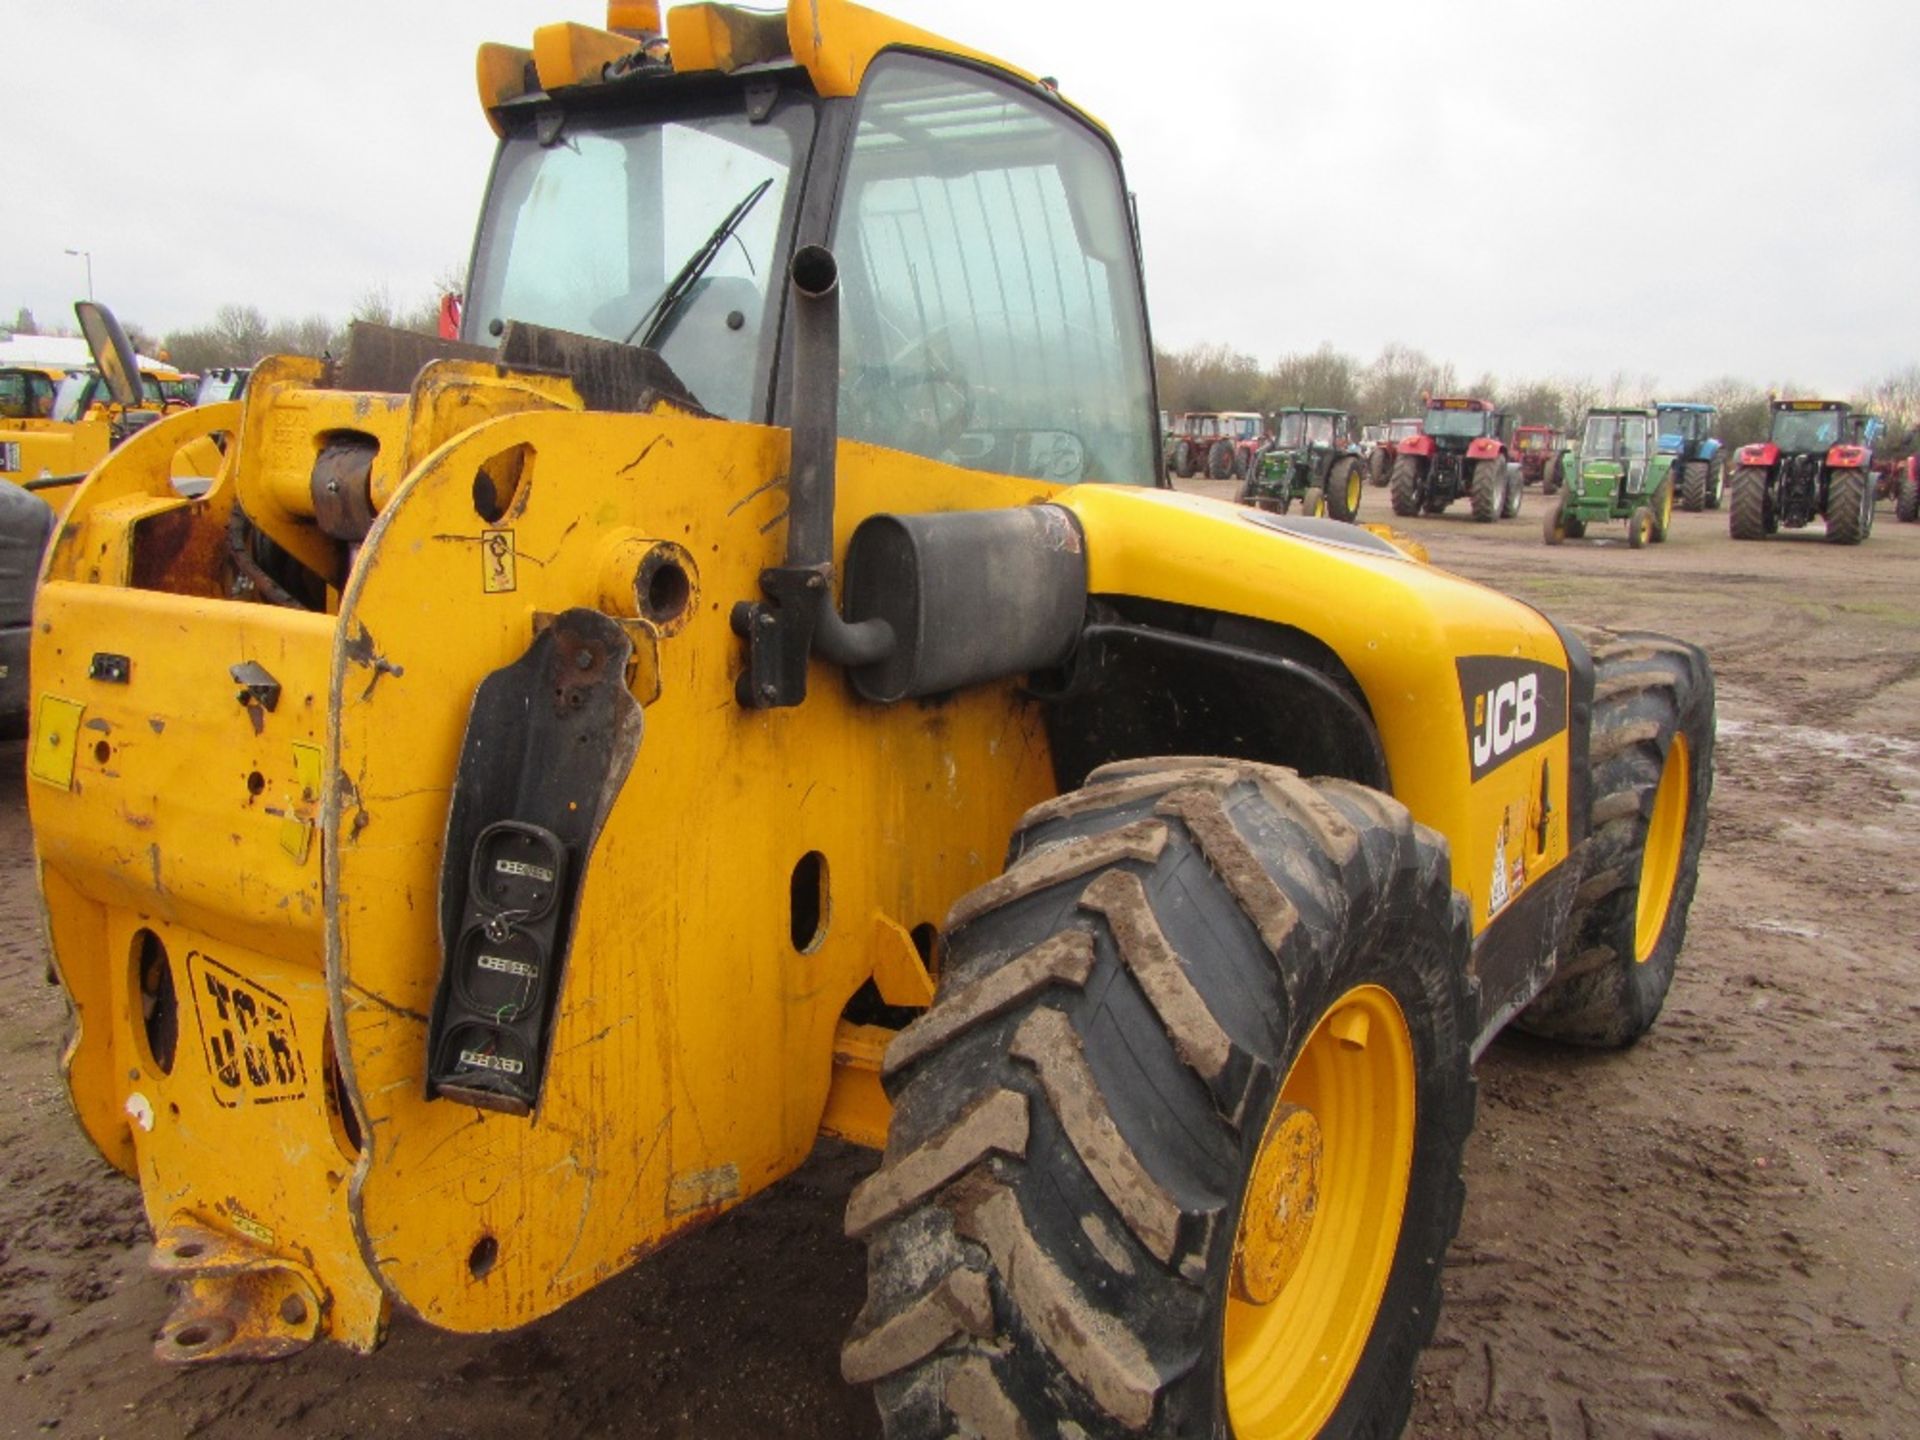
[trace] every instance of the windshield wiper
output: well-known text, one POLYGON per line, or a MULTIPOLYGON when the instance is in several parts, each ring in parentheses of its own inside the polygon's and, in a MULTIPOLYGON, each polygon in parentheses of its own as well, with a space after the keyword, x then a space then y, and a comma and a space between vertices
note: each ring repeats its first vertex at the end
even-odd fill
POLYGON ((630 345, 637 342, 642 348, 650 348, 687 294, 719 253, 736 228, 774 182, 769 178, 758 183, 735 205, 687 260, 635 325, 624 342, 630 345))

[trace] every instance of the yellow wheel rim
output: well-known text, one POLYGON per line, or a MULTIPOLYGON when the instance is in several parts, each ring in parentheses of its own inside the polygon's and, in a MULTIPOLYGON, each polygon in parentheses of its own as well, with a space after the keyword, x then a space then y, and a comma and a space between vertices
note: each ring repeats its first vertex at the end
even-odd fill
POLYGON ((1265 1129, 1243 1199, 1224 1321, 1224 1388, 1233 1432, 1239 1440, 1305 1440, 1321 1431, 1350 1384, 1371 1334, 1397 1249, 1409 1183, 1415 1134, 1415 1062, 1410 1032, 1397 1000, 1379 985, 1362 985, 1347 992, 1323 1015, 1290 1069, 1265 1129))
POLYGON ((1347 510, 1349 515, 1356 514, 1362 498, 1362 482, 1356 468, 1350 472, 1347 490, 1347 510))
POLYGON ((1635 942, 1636 964, 1650 959, 1664 929, 1679 874, 1688 818, 1690 758, 1684 737, 1676 733, 1669 748, 1655 794, 1642 860, 1638 891, 1635 942))

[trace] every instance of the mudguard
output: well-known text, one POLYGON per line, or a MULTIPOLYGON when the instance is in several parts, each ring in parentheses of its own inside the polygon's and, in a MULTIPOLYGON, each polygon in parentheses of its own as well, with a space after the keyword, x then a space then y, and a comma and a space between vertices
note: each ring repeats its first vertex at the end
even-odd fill
POLYGON ((1738 452, 1736 458, 1737 464, 1744 467, 1770 468, 1778 462, 1780 455, 1779 447, 1771 442, 1763 442, 1744 446, 1738 452))

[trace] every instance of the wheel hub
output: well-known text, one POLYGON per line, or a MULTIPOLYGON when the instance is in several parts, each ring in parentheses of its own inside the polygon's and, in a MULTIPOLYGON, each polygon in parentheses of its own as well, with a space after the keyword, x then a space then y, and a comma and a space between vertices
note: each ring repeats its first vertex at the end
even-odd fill
POLYGON ((1319 1124, 1308 1109, 1281 1101, 1273 1111, 1248 1190, 1235 1250, 1231 1281, 1235 1297, 1253 1305, 1266 1305, 1279 1295, 1295 1271, 1310 1236, 1318 1204, 1324 1142, 1319 1124))

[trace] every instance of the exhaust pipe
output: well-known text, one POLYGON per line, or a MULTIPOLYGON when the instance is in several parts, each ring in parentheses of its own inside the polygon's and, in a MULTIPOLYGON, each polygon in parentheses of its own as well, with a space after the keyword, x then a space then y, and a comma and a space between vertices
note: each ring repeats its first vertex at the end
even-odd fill
POLYGON ((888 658, 896 644, 892 625, 876 617, 848 624, 833 600, 833 552, 839 380, 838 267, 830 248, 807 244, 794 253, 789 270, 795 372, 790 392, 791 409, 787 533, 784 564, 760 575, 765 600, 735 605, 732 627, 749 641, 749 662, 739 681, 739 701, 753 709, 796 705, 804 699, 807 657, 815 651, 834 663, 858 668, 888 658))

